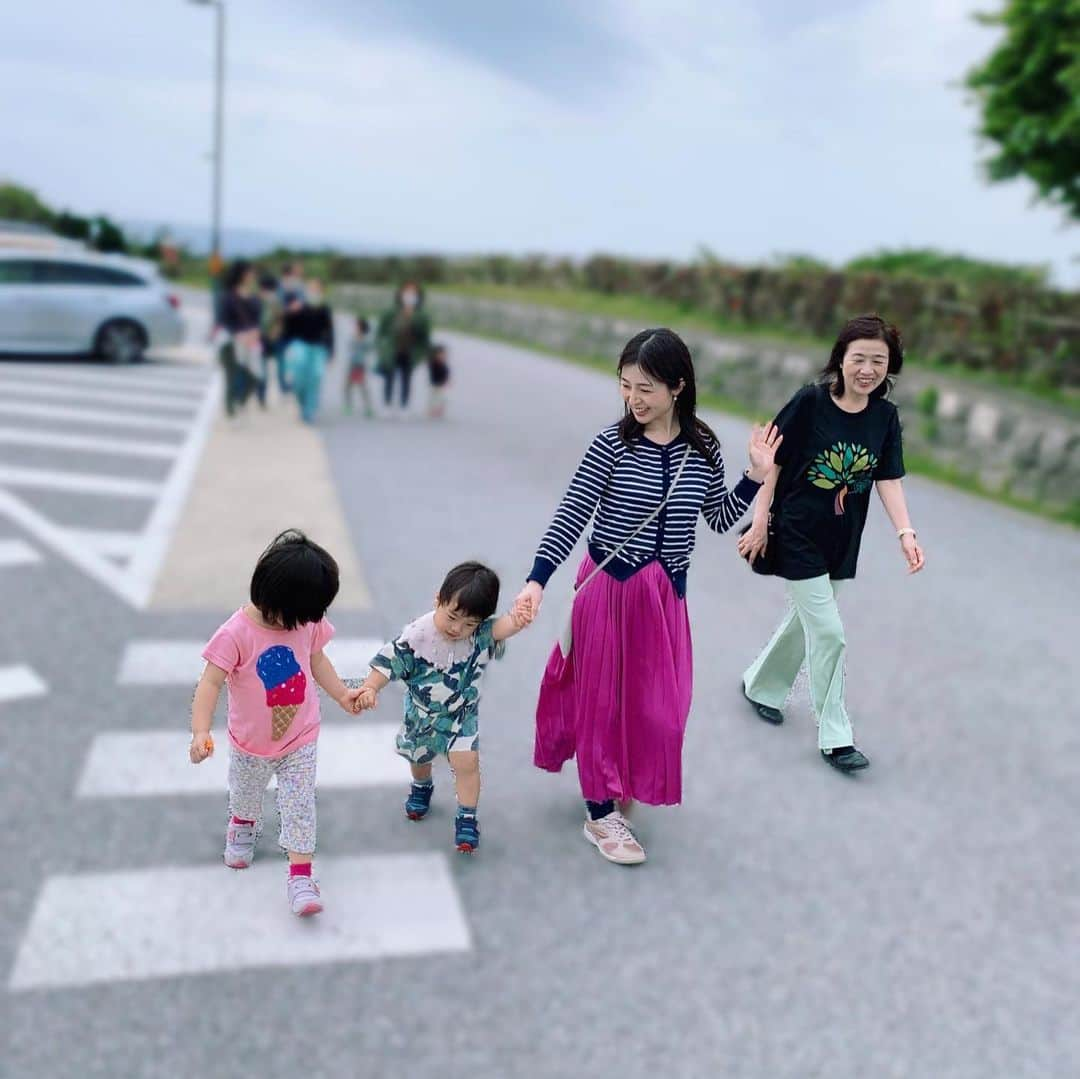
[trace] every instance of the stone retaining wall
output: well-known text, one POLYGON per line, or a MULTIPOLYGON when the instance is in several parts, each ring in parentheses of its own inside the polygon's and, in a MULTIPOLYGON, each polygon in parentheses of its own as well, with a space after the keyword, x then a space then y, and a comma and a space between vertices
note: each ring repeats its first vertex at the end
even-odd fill
MULTIPOLYGON (((978 478, 991 491, 1006 492, 1054 509, 1080 506, 1080 418, 1042 402, 930 371, 908 368, 898 382, 892 396, 902 411, 906 453, 929 457, 940 464, 978 478)), ((427 302, 437 326, 514 340, 553 351, 616 358, 626 341, 643 326, 635 322, 533 305, 445 294, 429 294, 427 302)), ((692 349, 701 390, 719 393, 767 417, 824 365, 826 357, 791 348, 733 340, 676 327, 692 349)), ((348 285, 336 288, 338 302, 370 313, 381 311, 390 300, 389 287, 348 285)))

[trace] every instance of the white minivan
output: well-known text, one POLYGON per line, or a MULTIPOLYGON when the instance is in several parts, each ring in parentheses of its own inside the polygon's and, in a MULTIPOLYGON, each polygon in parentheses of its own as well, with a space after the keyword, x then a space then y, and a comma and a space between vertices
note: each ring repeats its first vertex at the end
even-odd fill
POLYGON ((0 250, 0 352, 23 354, 94 354, 117 364, 139 361, 148 348, 176 345, 183 341, 183 327, 179 312, 179 299, 168 287, 152 263, 121 257, 69 251, 0 250))

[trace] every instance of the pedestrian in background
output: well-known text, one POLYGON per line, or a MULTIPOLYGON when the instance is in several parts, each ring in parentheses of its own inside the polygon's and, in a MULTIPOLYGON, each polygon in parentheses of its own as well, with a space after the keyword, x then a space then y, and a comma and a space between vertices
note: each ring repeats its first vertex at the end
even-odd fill
POLYGON ((374 338, 369 320, 360 315, 356 320, 354 333, 350 341, 344 392, 344 409, 347 414, 353 411, 353 393, 357 389, 361 396, 365 417, 370 419, 374 415, 367 378, 371 355, 374 349, 374 338))
POLYGON ((243 407, 252 393, 260 390, 262 365, 260 331, 260 306, 256 291, 256 274, 251 264, 239 259, 230 266, 225 279, 225 288, 220 311, 220 328, 224 335, 219 346, 219 359, 225 374, 225 411, 231 418, 239 407, 243 407))
POLYGON ((775 726, 783 722, 782 709, 804 662, 808 670, 811 701, 818 724, 818 746, 825 761, 844 773, 867 767, 869 760, 855 745, 852 725, 846 709, 844 668, 846 641, 836 599, 841 582, 855 578, 861 538, 869 507, 871 488, 875 486, 900 542, 901 552, 912 574, 924 568, 924 556, 910 522, 901 477, 905 474, 899 414, 887 395, 904 362, 900 331, 874 314, 851 319, 840 332, 818 382, 799 390, 775 418, 784 439, 754 511, 752 523, 739 540, 738 551, 760 572, 773 574, 786 580, 789 609, 770 641, 743 675, 742 691, 760 717, 775 726))
POLYGON ((288 898, 292 912, 303 917, 323 910, 319 886, 312 877, 312 861, 316 846, 316 764, 321 704, 313 682, 350 714, 358 710, 359 690, 346 687, 323 650, 335 632, 325 613, 339 590, 339 569, 331 554, 295 530, 280 533, 258 559, 250 584, 250 602, 235 612, 214 634, 202 653, 206 665, 195 692, 192 708, 190 760, 198 765, 215 752, 210 728, 222 685, 228 685, 229 813, 224 852, 225 866, 239 870, 251 866, 262 824, 264 795, 271 776, 277 776, 277 805, 280 821, 279 844, 289 861, 288 898))
POLYGON ((436 343, 432 348, 428 360, 429 386, 429 394, 428 417, 433 418, 443 418, 445 415, 447 387, 450 380, 450 370, 448 362, 446 346, 436 343))
POLYGON ((279 282, 271 273, 261 275, 259 282, 259 290, 261 305, 261 321, 260 326, 263 354, 262 394, 260 400, 265 403, 267 389, 270 382, 270 364, 276 368, 277 385, 282 395, 286 394, 288 390, 281 350, 279 346, 283 329, 283 309, 279 292, 279 282))
POLYGON ((278 364, 279 378, 279 385, 283 392, 291 392, 285 359, 285 354, 291 342, 284 319, 285 314, 290 312, 297 313, 302 307, 305 300, 305 290, 303 265, 299 260, 284 263, 278 289, 278 299, 282 314, 282 332, 277 341, 275 355, 278 364))
POLYGON ((407 281, 397 290, 393 306, 381 315, 377 335, 377 368, 384 381, 384 401, 388 409, 392 406, 395 379, 400 383, 400 406, 403 414, 409 403, 412 373, 415 367, 427 360, 430 347, 431 322, 424 307, 424 293, 415 281, 407 281))
POLYGON ((664 328, 641 331, 625 345, 617 367, 624 404, 623 418, 594 437, 541 543, 521 596, 538 612, 549 578, 570 553, 591 519, 595 518, 587 552, 578 570, 572 609, 572 640, 562 639, 551 652, 536 705, 535 765, 557 773, 575 755, 585 810, 584 836, 606 860, 623 865, 644 862, 646 852, 616 803, 679 804, 682 793, 682 746, 691 703, 693 675, 691 633, 684 594, 699 516, 718 534, 732 527, 745 512, 772 465, 778 438, 774 430, 754 428, 749 445, 749 468, 729 490, 717 436, 696 414, 695 372, 689 350, 675 332, 664 328))
POLYGON ((301 418, 306 424, 314 424, 319 410, 322 383, 326 366, 333 359, 334 341, 333 314, 324 297, 321 280, 313 278, 307 282, 304 300, 291 302, 284 313, 284 335, 290 341, 284 353, 289 384, 297 397, 301 418))

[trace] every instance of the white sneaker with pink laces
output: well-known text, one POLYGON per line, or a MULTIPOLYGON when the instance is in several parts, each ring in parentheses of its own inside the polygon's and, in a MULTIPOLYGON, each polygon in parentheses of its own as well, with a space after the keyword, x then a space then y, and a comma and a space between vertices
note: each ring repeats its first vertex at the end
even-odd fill
POLYGON ((321 912, 323 908, 320 891, 317 883, 309 875, 297 875, 288 877, 288 896, 292 912, 300 917, 310 916, 321 912))
POLYGON ((584 837, 594 845, 602 856, 609 861, 621 865, 631 865, 643 863, 646 859, 645 851, 634 835, 622 814, 616 810, 596 820, 586 817, 584 828, 584 837))

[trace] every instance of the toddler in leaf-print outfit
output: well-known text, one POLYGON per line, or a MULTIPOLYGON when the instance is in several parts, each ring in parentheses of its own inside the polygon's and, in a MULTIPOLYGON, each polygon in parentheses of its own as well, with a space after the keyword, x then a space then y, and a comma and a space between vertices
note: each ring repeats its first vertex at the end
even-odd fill
POLYGON ((480 787, 478 713, 479 683, 489 662, 504 655, 505 641, 533 621, 532 605, 518 601, 510 613, 498 618, 492 617, 499 601, 499 579, 493 571, 476 562, 466 562, 450 570, 436 596, 434 609, 407 625, 398 637, 384 645, 371 660, 371 672, 360 687, 359 708, 375 708, 378 692, 392 680, 400 680, 406 687, 403 722, 396 739, 397 752, 409 761, 413 780, 404 808, 409 819, 420 820, 428 813, 433 790, 432 763, 439 756, 447 757, 454 775, 458 807, 455 822, 455 846, 463 853, 473 853, 480 845, 476 810, 480 787))

